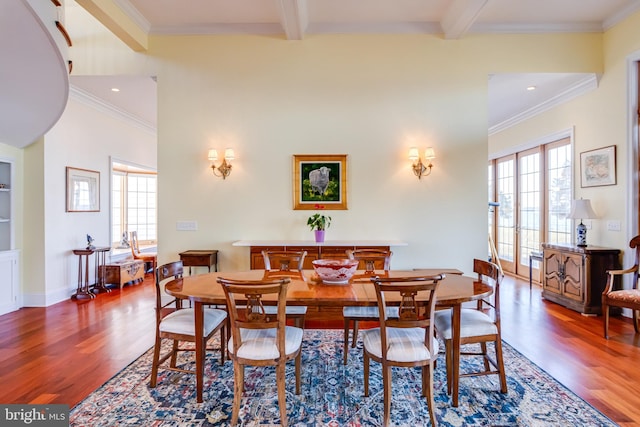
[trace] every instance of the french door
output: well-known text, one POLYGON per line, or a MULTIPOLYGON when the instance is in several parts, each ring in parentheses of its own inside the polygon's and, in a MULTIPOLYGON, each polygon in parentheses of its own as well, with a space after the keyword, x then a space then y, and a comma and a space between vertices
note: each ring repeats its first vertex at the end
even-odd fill
MULTIPOLYGON (((489 197, 494 190, 494 200, 498 202, 497 213, 490 216, 489 225, 503 270, 521 276, 529 276, 529 256, 532 251, 540 251, 542 241, 557 243, 571 241, 571 220, 567 219, 571 204, 572 188, 572 174, 571 147, 569 137, 560 140, 496 159, 489 168, 489 173, 494 175, 489 177, 489 197)), ((539 263, 533 262, 533 278, 539 277, 539 263)))

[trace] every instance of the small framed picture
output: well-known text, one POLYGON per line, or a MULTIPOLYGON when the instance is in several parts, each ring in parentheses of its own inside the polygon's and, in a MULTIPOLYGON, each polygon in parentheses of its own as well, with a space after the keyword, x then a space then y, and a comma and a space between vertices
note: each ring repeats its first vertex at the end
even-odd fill
POLYGON ((612 185, 616 185, 616 145, 605 147, 580 153, 581 183, 581 187, 590 187, 612 185))
POLYGON ((89 170, 70 167, 66 167, 66 212, 100 212, 100 172, 89 170))
POLYGON ((347 155, 293 155, 293 176, 294 210, 316 210, 320 209, 333 210, 347 210, 347 155))

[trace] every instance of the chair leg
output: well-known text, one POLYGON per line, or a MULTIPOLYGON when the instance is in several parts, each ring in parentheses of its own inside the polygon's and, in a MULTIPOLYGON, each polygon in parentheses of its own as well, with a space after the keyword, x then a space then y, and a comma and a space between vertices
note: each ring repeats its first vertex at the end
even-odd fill
POLYGON ((347 317, 344 320, 344 333, 343 354, 343 365, 347 364, 348 353, 349 331, 350 321, 347 317))
POLYGON ((632 310, 633 322, 636 335, 639 331, 639 325, 638 310, 632 310))
POLYGON ((370 365, 369 367, 370 362, 368 354, 365 351, 363 360, 364 370, 363 369, 364 375, 364 396, 367 397, 369 396, 369 371, 370 365))
POLYGON ((296 395, 300 395, 301 379, 301 350, 296 357, 295 360, 295 365, 296 385, 296 395))
POLYGON ((605 340, 609 338, 608 334, 609 320, 609 307, 605 304, 603 302, 602 307, 602 311, 604 315, 604 322, 603 320, 604 328, 604 334, 605 340))
POLYGON ((173 342, 171 358, 170 362, 170 366, 174 368, 176 367, 177 360, 178 346, 179 342, 178 340, 174 340, 173 342))
POLYGON ((383 395, 384 401, 384 407, 383 426, 387 427, 390 423, 390 417, 391 395, 391 366, 383 366, 383 385, 384 391, 383 395))
POLYGON ((352 348, 355 348, 356 346, 358 335, 358 330, 359 322, 356 320, 354 320, 354 324, 352 340, 352 348))
POLYGON ((231 425, 234 426, 237 424, 238 419, 241 400, 243 392, 244 372, 244 367, 234 360, 234 397, 232 411, 232 416, 231 425))
POLYGON ((220 365, 224 365, 225 361, 226 353, 226 344, 225 339, 227 334, 226 333, 226 324, 223 324, 219 331, 220 337, 220 365))
POLYGON ((281 424, 283 427, 287 427, 286 400, 285 377, 285 362, 281 361, 276 368, 276 375, 277 389, 278 399, 280 410, 281 424))
POLYGON ((447 389, 447 394, 450 395, 452 394, 452 369, 453 357, 452 350, 453 352, 451 340, 445 340, 445 353, 446 367, 447 389))
POLYGON ((487 346, 486 342, 482 342, 481 344, 480 342, 481 352, 483 356, 484 370, 487 372, 491 370, 491 367, 489 362, 487 350, 487 346))
POLYGON ((498 366, 499 375, 501 388, 500 389, 501 393, 507 393, 507 388, 506 375, 504 366, 502 346, 501 339, 499 336, 495 342, 496 362, 498 366))
POLYGON ((433 375, 434 369, 432 361, 427 366, 423 366, 423 370, 422 374, 423 378, 423 394, 426 398, 428 406, 429 414, 432 427, 433 426, 437 426, 437 420, 435 416, 435 408, 433 386, 433 375))
POLYGON ((157 384, 157 376, 158 372, 160 355, 161 340, 157 335, 156 337, 154 348, 154 353, 152 365, 152 369, 150 381, 150 387, 155 388, 157 384))

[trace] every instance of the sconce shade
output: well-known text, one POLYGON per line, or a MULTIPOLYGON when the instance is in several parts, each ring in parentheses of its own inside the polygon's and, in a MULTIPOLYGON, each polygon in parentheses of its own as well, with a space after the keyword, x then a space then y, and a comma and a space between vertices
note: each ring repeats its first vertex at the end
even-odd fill
POLYGON ((227 148, 225 151, 225 159, 229 161, 235 159, 234 152, 235 151, 231 148, 227 148))
POLYGON ((419 158, 419 152, 417 148, 416 147, 412 147, 409 151, 409 160, 416 162, 419 158))
POLYGON ((218 160, 217 150, 213 149, 210 149, 208 153, 208 158, 209 160, 214 162, 218 160))
POLYGON ((430 159, 435 159, 435 153, 432 147, 428 147, 425 151, 425 159, 432 160, 430 159))
POLYGON ((572 208, 568 218, 575 219, 595 219, 598 217, 593 210, 589 199, 579 199, 577 200, 573 200, 572 204, 572 208))

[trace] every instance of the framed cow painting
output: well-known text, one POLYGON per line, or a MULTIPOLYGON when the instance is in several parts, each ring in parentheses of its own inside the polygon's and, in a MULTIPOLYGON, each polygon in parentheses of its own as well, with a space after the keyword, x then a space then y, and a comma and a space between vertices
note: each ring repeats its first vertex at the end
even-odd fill
POLYGON ((347 210, 347 155, 323 154, 315 155, 293 155, 293 180, 294 210, 347 210))

